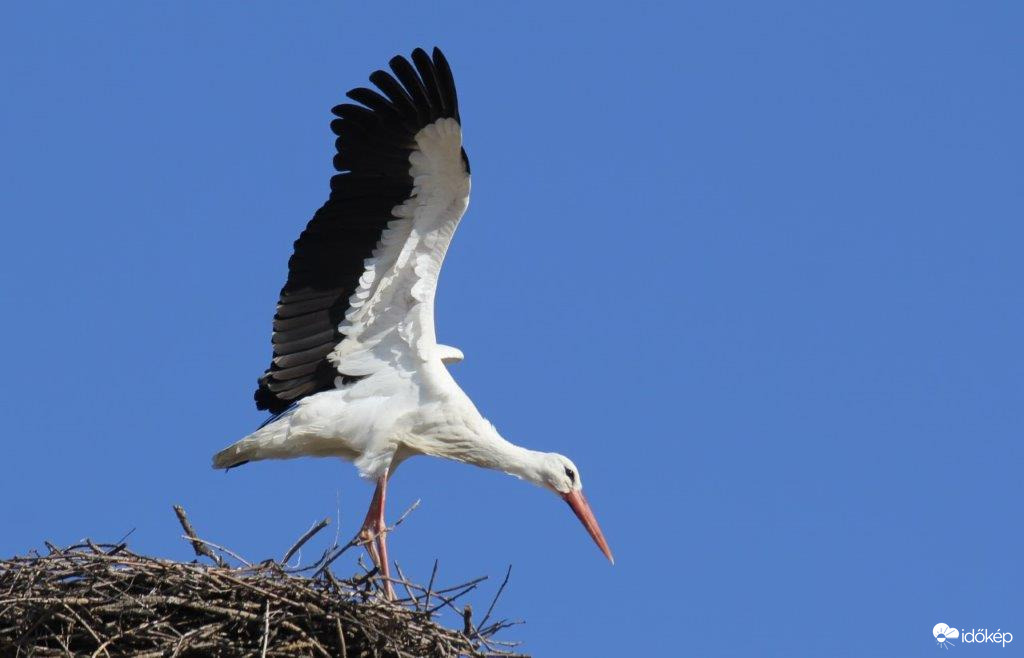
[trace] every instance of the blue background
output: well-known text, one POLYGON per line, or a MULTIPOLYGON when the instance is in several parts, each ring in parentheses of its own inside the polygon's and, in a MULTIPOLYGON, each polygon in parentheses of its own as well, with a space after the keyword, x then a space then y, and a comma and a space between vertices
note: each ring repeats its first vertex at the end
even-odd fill
MULTIPOLYGON (((486 415, 513 441, 572 456, 619 563, 610 568, 564 505, 550 494, 499 474, 427 459, 407 463, 392 483, 391 518, 419 497, 423 504, 392 539, 392 553, 414 579, 426 580, 436 556, 444 583, 492 575, 474 603, 485 607, 509 563, 514 571, 497 613, 529 621, 507 635, 542 656, 652 655, 935 655, 934 623, 1017 632, 1007 656, 1024 646, 1021 438, 1024 425, 1024 264, 1023 5, 1018 2, 650 2, 302 2, 5 3, 0 11, 2 284, 3 406, 0 554, 9 555, 53 542, 130 537, 135 549, 190 560, 170 505, 183 503, 203 535, 254 559, 280 555, 316 518, 340 514, 343 540, 356 531, 371 491, 346 463, 314 459, 251 465, 226 474, 209 469, 209 456, 261 422, 250 395, 269 357, 270 320, 293 238, 326 196, 333 146, 328 109, 394 54, 440 44, 454 65, 474 179, 473 201, 446 263, 439 295, 438 339, 466 351, 454 374, 486 415)), ((965 656, 996 648, 958 645, 965 656)))

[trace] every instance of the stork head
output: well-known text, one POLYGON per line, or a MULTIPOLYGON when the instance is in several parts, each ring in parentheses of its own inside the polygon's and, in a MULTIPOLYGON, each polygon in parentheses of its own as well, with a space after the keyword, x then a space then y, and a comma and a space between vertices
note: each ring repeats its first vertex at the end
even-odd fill
POLYGON ((581 477, 578 469, 572 461, 565 456, 555 453, 547 453, 544 457, 540 474, 542 485, 551 490, 565 500, 586 529, 604 555, 614 564, 614 558, 597 521, 588 503, 583 495, 581 477))

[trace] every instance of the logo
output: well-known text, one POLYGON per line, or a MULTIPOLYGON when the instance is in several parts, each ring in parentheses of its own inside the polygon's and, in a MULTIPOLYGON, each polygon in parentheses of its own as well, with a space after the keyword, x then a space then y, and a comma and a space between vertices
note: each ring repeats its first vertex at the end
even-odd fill
POLYGON ((957 646, 951 641, 957 639, 963 644, 995 644, 1004 647, 1013 641, 1013 634, 1009 632, 1002 632, 1000 628, 993 632, 988 629, 973 629, 969 630, 952 627, 944 623, 938 623, 933 628, 932 632, 938 646, 947 649, 951 646, 957 646))
POLYGON ((949 641, 952 639, 957 639, 959 636, 959 632, 956 628, 952 628, 944 623, 938 623, 933 628, 933 635, 940 646, 947 648, 950 646, 955 646, 949 641))

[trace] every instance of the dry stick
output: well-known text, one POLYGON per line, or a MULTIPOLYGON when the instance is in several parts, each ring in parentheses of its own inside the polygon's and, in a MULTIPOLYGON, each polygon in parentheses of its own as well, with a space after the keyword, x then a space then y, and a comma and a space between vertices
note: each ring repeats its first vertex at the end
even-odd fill
MULTIPOLYGON (((468 638, 475 632, 479 640, 488 649, 488 655, 499 655, 494 647, 483 637, 479 631, 474 631, 472 623, 472 611, 471 606, 467 604, 462 612, 464 623, 464 633, 468 638)), ((453 603, 456 599, 476 588, 477 583, 487 578, 483 577, 474 581, 470 581, 473 585, 459 592, 450 598, 438 594, 438 598, 442 598, 443 604, 434 608, 432 612, 445 605, 449 607, 458 614, 459 612, 453 603)), ((450 591, 451 588, 441 591, 450 591)))
POLYGON ((392 526, 386 527, 384 532, 389 532, 401 525, 409 514, 416 509, 417 509, 421 502, 421 499, 418 499, 401 514, 399 518, 392 526))
MULTIPOLYGON (((304 568, 295 568, 292 573, 302 573, 316 569, 331 556, 338 547, 341 527, 340 496, 339 498, 337 512, 337 523, 335 536, 331 545, 325 549, 321 557, 309 566, 304 568)), ((321 572, 318 570, 314 577, 321 572)), ((341 551, 347 550, 347 547, 341 551)), ((287 565, 283 566, 287 569, 287 565)))
POLYGON ((511 570, 511 563, 508 567, 505 578, 496 593, 483 619, 478 626, 478 628, 483 628, 490 617, 493 610, 498 599, 509 581, 511 570))
POLYGON ((327 658, 331 658, 330 654, 316 639, 316 638, 308 634, 300 627, 288 621, 283 621, 280 625, 301 635, 306 640, 324 656, 327 658))
MULTIPOLYGON (((376 538, 360 540, 358 535, 339 549, 311 576, 315 578, 325 572, 334 561, 350 548, 357 545, 361 546, 366 544, 376 538)), ((385 528, 381 534, 385 534, 401 525, 411 512, 415 510, 420 504, 421 500, 417 499, 411 506, 404 511, 394 525, 385 528)), ((374 572, 378 570, 375 567, 374 572)))
POLYGON ((53 610, 43 610, 38 616, 32 624, 21 635, 14 643, 20 647, 22 643, 32 635, 39 626, 49 621, 49 618, 55 614, 53 610))
POLYGON ((263 595, 296 607, 300 606, 300 604, 285 597, 273 593, 239 579, 233 577, 225 573, 218 573, 216 577, 226 580, 234 584, 259 593, 263 595))
MULTIPOLYGON (((232 557, 243 564, 247 567, 252 567, 252 563, 233 551, 213 542, 197 537, 182 536, 182 538, 191 540, 193 543, 198 542, 220 551, 232 557)), ((219 566, 226 567, 230 567, 221 559, 219 566)))
POLYGON ((406 578, 397 560, 395 559, 394 564, 401 580, 401 583, 409 596, 410 601, 417 611, 419 610, 419 601, 410 588, 410 584, 406 578))
POLYGON ((194 636, 200 637, 209 632, 221 628, 221 624, 217 623, 211 623, 192 630, 185 633, 180 637, 176 646, 170 657, 171 658, 176 658, 182 650, 186 648, 194 636))
MULTIPOLYGON (((102 646, 103 642, 91 627, 77 612, 66 603, 61 604, 77 619, 96 642, 98 646, 102 646)), ((104 649, 104 653, 109 657, 109 653, 104 649)))
POLYGON ((135 628, 129 629, 118 634, 108 638, 91 656, 91 658, 97 658, 101 651, 109 657, 106 647, 111 645, 116 641, 132 634, 140 630, 157 625, 160 621, 153 621, 149 622, 146 622, 135 628))
POLYGON ((264 616, 264 626, 262 642, 261 658, 266 658, 267 650, 268 646, 269 632, 270 603, 267 599, 264 616))
POLYGON ((341 658, 347 658, 347 649, 340 617, 335 617, 336 629, 338 637, 340 650, 341 654, 341 658))
MULTIPOLYGON (((393 583, 401 584, 406 590, 409 596, 408 597, 394 600, 393 603, 402 604, 408 603, 414 606, 415 612, 420 612, 420 603, 422 599, 416 592, 425 593, 426 591, 423 587, 407 580, 402 573, 402 578, 394 578, 388 579, 393 583)), ((396 567, 399 567, 396 561, 396 567)))
POLYGON ((468 638, 475 636, 487 649, 489 652, 493 652, 494 648, 489 643, 479 630, 472 625, 472 608, 470 604, 466 604, 462 614, 463 615, 464 627, 463 634, 468 638))
POLYGON ((306 543, 315 535, 330 524, 330 518, 326 517, 315 524, 288 550, 280 561, 282 564, 286 564, 293 555, 306 543))
POLYGON ((205 556, 212 560, 219 566, 226 566, 224 560, 218 555, 205 546, 198 537, 190 523, 185 512, 184 508, 179 505, 174 505, 173 508, 184 531, 191 542, 197 557, 205 556))
POLYGON ((438 561, 439 560, 435 559, 431 575, 426 591, 426 598, 425 607, 428 608, 430 607, 430 599, 431 593, 437 572, 438 568, 438 561))
POLYGON ((485 578, 481 578, 471 584, 469 584, 459 591, 450 597, 443 596, 440 591, 434 594, 436 597, 441 599, 442 603, 428 610, 428 614, 432 614, 441 608, 446 606, 449 607, 458 614, 462 613, 453 604, 454 601, 476 588, 479 581, 485 578))
POLYGON ((283 565, 284 570, 288 573, 300 574, 318 569, 327 558, 332 555, 335 550, 339 548, 336 540, 333 544, 324 550, 320 558, 306 567, 301 567, 290 568, 286 565, 283 565))
POLYGON ((359 544, 359 542, 355 540, 351 540, 339 549, 319 567, 312 577, 314 579, 327 571, 331 564, 350 548, 359 544))
POLYGON ((510 620, 504 619, 495 622, 486 628, 479 630, 483 636, 488 638, 488 641, 494 644, 511 647, 519 646, 523 642, 514 642, 495 640, 490 637, 504 629, 524 624, 525 620, 510 620))
POLYGON ((74 658, 74 656, 70 649, 67 642, 63 641, 65 640, 57 634, 55 634, 54 637, 61 645, 64 650, 66 656, 70 658, 74 658))
POLYGON ((121 544, 125 543, 128 538, 137 530, 134 527, 127 532, 118 540, 117 540, 116 544, 121 544))
MULTIPOLYGON (((211 541, 202 537, 190 537, 185 535, 181 535, 181 539, 187 539, 194 542, 198 541, 218 551, 239 561, 247 567, 252 567, 253 564, 238 554, 217 543, 211 541)), ((230 569, 230 565, 221 558, 221 562, 219 566, 230 569)))
POLYGON ((442 594, 462 589, 470 586, 474 586, 490 578, 487 576, 482 576, 466 582, 460 585, 457 585, 437 590, 434 594, 442 594))

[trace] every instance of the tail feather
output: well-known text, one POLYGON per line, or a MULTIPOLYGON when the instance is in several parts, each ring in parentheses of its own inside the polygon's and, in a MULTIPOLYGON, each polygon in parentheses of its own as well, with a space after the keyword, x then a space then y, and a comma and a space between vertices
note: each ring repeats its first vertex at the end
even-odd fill
POLYGON ((246 437, 236 442, 214 455, 211 466, 216 469, 230 469, 252 461, 287 456, 282 454, 280 449, 288 435, 291 412, 295 407, 290 410, 270 419, 253 433, 246 437))
POLYGON ((255 458, 258 447, 258 443, 247 437, 224 449, 214 455, 212 463, 213 468, 218 469, 230 469, 247 463, 255 458))

